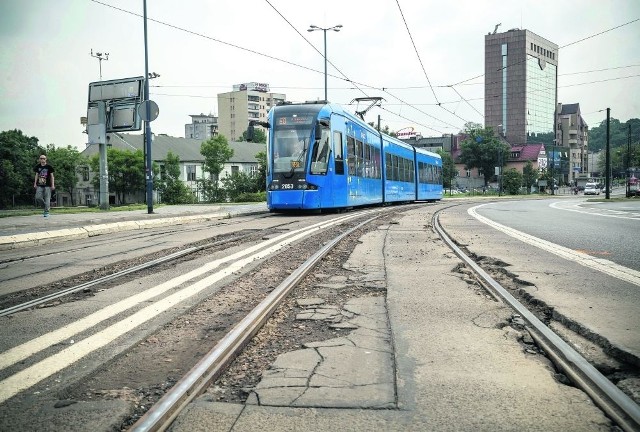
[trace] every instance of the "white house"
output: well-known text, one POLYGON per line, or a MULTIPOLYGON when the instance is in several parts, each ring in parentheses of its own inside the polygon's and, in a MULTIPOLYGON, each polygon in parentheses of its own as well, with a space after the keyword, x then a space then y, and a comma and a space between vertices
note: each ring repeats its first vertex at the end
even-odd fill
MULTIPOLYGON (((203 170, 204 158, 200 152, 202 140, 167 136, 169 135, 153 135, 151 147, 152 160, 162 167, 169 151, 180 158, 180 178, 192 190, 199 200, 203 200, 199 193, 196 181, 204 179, 209 175, 203 170)), ((259 165, 256 156, 259 152, 266 152, 266 144, 243 142, 229 142, 229 146, 235 153, 225 165, 219 177, 223 178, 236 172, 243 172, 252 175, 258 171, 259 165)), ((99 191, 93 187, 91 179, 99 173, 91 172, 87 166, 79 171, 79 180, 76 190, 77 196, 75 202, 79 205, 94 205, 98 203, 99 191)), ((117 133, 109 133, 107 139, 108 145, 119 149, 135 151, 140 150, 145 151, 144 136, 140 135, 117 133)), ((144 191, 127 195, 126 202, 145 202, 144 191)), ((87 158, 99 153, 99 145, 88 145, 81 154, 87 158)), ((115 202, 115 195, 110 193, 110 204, 121 204, 115 202)), ((154 189, 154 200, 158 199, 154 189)))

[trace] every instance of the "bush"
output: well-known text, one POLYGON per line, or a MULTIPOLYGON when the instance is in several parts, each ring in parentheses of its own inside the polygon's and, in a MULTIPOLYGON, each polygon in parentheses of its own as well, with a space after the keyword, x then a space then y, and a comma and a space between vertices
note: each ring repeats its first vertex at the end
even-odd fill
POLYGON ((253 193, 242 193, 238 195, 234 198, 233 202, 265 202, 266 200, 266 192, 257 192, 253 193))

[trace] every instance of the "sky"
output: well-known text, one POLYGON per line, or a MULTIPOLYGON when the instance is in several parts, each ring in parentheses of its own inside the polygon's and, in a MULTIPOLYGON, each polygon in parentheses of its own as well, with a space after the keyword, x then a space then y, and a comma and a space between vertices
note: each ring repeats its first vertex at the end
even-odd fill
MULTIPOLYGON (((351 103, 357 97, 383 97, 382 106, 372 108, 364 118, 370 123, 380 121, 394 132, 409 127, 427 137, 462 131, 466 122, 484 123, 484 37, 499 24, 498 33, 514 28, 527 29, 559 46, 558 103, 579 103, 586 123, 593 128, 606 119, 606 108, 611 108, 611 117, 624 121, 640 117, 640 0, 458 0, 449 2, 426 0, 326 0, 319 2, 292 0, 147 0, 147 40, 148 70, 161 76, 150 81, 150 99, 158 103, 160 114, 151 124, 152 133, 182 137, 191 114, 218 114, 217 94, 231 91, 234 84, 253 82, 268 83, 271 92, 282 93, 293 102, 324 99, 323 31, 306 32, 310 25, 326 28, 341 24, 340 32, 327 31, 328 99, 353 111, 365 108, 369 103, 351 103)), ((0 131, 18 129, 28 136, 36 136, 42 146, 86 148, 87 138, 79 119, 86 115, 89 82, 104 81, 145 75, 143 0, 0 0, 0 131), (98 61, 96 53, 108 54, 108 60, 98 61)))

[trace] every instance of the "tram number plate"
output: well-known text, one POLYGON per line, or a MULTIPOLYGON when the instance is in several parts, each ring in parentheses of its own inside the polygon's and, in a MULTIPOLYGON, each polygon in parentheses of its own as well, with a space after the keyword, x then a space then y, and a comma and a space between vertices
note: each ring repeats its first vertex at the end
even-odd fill
POLYGON ((299 160, 298 162, 297 160, 295 161, 291 161, 291 167, 294 168, 300 168, 301 164, 299 160))
POLYGON ((286 183, 281 185, 281 189, 291 190, 294 189, 294 185, 290 183, 286 183))

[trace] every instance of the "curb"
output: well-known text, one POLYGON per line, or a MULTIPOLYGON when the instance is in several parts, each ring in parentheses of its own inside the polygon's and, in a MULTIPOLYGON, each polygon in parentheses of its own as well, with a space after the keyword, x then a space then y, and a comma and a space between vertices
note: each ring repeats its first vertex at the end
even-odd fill
POLYGON ((90 237, 124 231, 138 230, 162 226, 179 225, 222 218, 231 218, 230 212, 222 212, 212 214, 161 218, 149 220, 135 221, 129 221, 92 225, 88 225, 77 228, 68 228, 50 231, 4 236, 0 236, 0 250, 9 250, 24 247, 31 247, 49 243, 58 242, 90 237))

